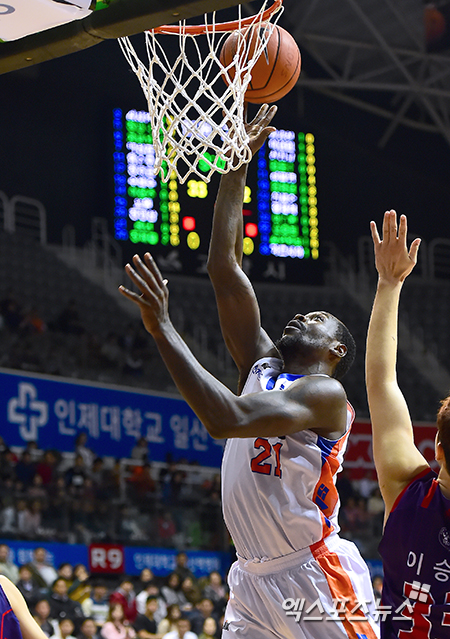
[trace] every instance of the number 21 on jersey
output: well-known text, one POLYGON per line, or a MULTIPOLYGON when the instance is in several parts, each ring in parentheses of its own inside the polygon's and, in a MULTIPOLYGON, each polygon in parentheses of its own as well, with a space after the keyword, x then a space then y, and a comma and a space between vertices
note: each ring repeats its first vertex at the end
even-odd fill
POLYGON ((278 442, 272 445, 267 439, 259 437, 254 442, 254 446, 255 450, 262 449, 260 453, 251 459, 251 468, 252 472, 266 475, 270 475, 272 472, 272 468, 274 469, 273 473, 275 477, 281 478, 282 476, 280 453, 283 444, 282 442, 278 442))

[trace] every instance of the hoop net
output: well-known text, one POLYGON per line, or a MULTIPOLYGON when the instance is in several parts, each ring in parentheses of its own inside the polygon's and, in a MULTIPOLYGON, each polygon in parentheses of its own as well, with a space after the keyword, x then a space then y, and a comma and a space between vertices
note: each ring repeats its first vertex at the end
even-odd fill
POLYGON ((185 21, 144 32, 147 63, 142 61, 128 37, 118 39, 123 53, 137 76, 147 101, 155 164, 151 167, 155 175, 159 172, 166 183, 175 173, 182 184, 192 173, 207 183, 214 172, 224 173, 250 161, 251 155, 244 120, 244 96, 250 82, 252 69, 265 48, 282 10, 282 0, 277 0, 267 9, 270 0, 266 0, 258 14, 250 18, 242 18, 240 4, 238 8, 238 20, 226 23, 217 23, 214 12, 210 22, 205 14, 205 25, 187 25, 185 21), (237 33, 236 53, 231 63, 224 67, 220 60, 220 51, 231 30, 237 33), (253 28, 255 35, 245 38, 249 28, 253 28))

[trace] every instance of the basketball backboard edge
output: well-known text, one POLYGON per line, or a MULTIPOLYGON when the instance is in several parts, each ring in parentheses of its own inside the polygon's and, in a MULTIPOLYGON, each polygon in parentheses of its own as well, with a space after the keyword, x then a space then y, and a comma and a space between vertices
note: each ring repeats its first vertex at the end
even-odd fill
POLYGON ((171 24, 175 22, 238 5, 239 1, 229 0, 113 0, 108 8, 94 12, 83 20, 79 20, 10 42, 0 43, 0 74, 24 68, 88 48, 108 39, 115 39, 127 35, 131 35, 165 24, 171 24))

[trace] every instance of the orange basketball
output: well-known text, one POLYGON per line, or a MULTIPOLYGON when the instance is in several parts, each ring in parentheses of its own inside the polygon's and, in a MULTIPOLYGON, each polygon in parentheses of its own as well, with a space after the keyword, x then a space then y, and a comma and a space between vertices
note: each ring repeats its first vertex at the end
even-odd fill
MULTIPOLYGON (((291 34, 277 24, 273 30, 265 48, 251 71, 251 81, 245 96, 245 101, 258 104, 275 102, 287 94, 294 86, 299 76, 301 68, 301 55, 297 44, 291 34)), ((225 41, 220 54, 220 60, 223 66, 231 65, 239 43, 239 32, 233 32, 225 41)), ((244 48, 247 52, 250 59, 255 47, 257 33, 268 26, 263 24, 256 26, 250 27, 245 34, 246 43, 245 48, 241 42, 239 47, 245 56, 244 48)), ((231 66, 228 72, 233 79, 235 70, 231 66)))

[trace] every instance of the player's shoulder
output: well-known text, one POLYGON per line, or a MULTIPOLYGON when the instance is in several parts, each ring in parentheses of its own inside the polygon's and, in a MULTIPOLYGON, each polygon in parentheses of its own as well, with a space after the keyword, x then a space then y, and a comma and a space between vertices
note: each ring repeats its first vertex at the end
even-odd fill
POLYGON ((289 389, 294 395, 297 390, 303 393, 306 393, 312 397, 316 396, 319 398, 332 400, 347 403, 347 396, 344 388, 338 379, 322 374, 311 374, 302 376, 295 380, 291 385, 289 389))

